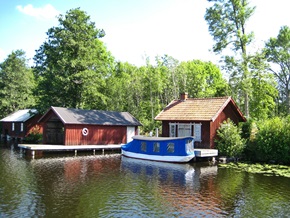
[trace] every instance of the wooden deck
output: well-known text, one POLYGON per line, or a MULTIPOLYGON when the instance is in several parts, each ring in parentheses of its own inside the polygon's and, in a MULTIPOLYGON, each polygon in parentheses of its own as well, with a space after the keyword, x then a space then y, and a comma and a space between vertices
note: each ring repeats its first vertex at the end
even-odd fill
POLYGON ((34 158, 38 151, 39 152, 47 152, 66 151, 74 151, 76 156, 78 151, 92 151, 93 155, 97 151, 102 151, 103 155, 107 150, 111 151, 116 150, 116 151, 120 151, 122 145, 121 144, 117 145, 74 145, 70 146, 58 145, 52 145, 34 144, 18 144, 18 147, 22 150, 28 151, 29 154, 34 158))
MULTIPOLYGON (((34 158, 38 153, 45 152, 55 152, 59 151, 63 152, 68 151, 74 151, 74 152, 76 156, 78 151, 91 151, 94 156, 96 151, 102 151, 102 155, 103 154, 107 151, 120 151, 121 149, 122 144, 116 145, 74 145, 70 146, 58 145, 54 145, 34 144, 18 144, 18 146, 21 150, 25 150, 25 152, 29 154, 34 158)), ((200 158, 207 157, 213 157, 211 158, 218 156, 218 150, 216 149, 202 149, 196 148, 194 149, 196 157, 202 157, 200 158)))
POLYGON ((196 148, 194 149, 196 157, 214 157, 218 156, 218 150, 216 149, 202 149, 196 148))

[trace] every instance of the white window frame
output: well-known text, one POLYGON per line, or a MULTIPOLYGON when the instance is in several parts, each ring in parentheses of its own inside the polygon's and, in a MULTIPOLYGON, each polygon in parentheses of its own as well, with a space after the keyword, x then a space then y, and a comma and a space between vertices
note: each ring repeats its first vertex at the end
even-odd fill
POLYGON ((169 137, 176 137, 176 123, 169 123, 169 137))
POLYGON ((192 136, 192 124, 190 123, 191 124, 183 123, 179 123, 178 126, 178 137, 181 137, 192 136))
POLYGON ((200 123, 169 123, 169 137, 174 137, 193 136, 195 141, 197 141, 201 142, 202 140, 201 134, 202 130, 202 124, 200 123), (184 133, 184 129, 188 129, 186 130, 190 133, 189 134, 182 134, 182 130, 184 133))
POLYGON ((199 142, 203 141, 201 139, 201 128, 202 124, 200 123, 194 123, 194 137, 195 141, 201 141, 199 142))
POLYGON ((13 121, 12 126, 12 131, 15 131, 15 123, 13 121))
POLYGON ((20 125, 20 131, 23 132, 24 130, 24 124, 22 122, 20 125))

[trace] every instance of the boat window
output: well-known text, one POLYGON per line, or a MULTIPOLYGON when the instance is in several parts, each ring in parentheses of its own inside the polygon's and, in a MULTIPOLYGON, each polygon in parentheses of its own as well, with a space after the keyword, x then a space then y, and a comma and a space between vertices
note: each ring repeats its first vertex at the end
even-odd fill
POLYGON ((170 153, 174 153, 174 143, 168 143, 167 146, 167 152, 170 153))
POLYGON ((141 151, 142 151, 146 152, 147 148, 147 146, 146 142, 141 142, 141 151))
POLYGON ((186 141, 186 152, 189 153, 194 153, 193 140, 191 139, 187 140, 186 141))
POLYGON ((153 152, 160 152, 160 143, 158 142, 154 142, 153 147, 153 152))

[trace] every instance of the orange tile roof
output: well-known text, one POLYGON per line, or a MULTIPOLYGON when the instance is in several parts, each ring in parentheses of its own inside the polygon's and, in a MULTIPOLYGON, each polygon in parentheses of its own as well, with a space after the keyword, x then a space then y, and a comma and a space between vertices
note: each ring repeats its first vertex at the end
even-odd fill
POLYGON ((210 120, 214 121, 217 117, 228 104, 231 101, 236 108, 238 112, 241 116, 243 120, 244 118, 242 114, 231 97, 218 97, 214 98, 188 98, 185 100, 174 100, 163 110, 155 117, 155 120, 191 120, 206 121, 210 121, 210 120))

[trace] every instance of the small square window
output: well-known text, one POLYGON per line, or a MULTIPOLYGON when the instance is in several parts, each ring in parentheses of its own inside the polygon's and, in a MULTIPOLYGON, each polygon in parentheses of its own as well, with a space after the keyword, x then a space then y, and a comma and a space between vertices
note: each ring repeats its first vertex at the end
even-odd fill
POLYGON ((147 146, 146 142, 141 142, 141 151, 146 152, 147 148, 147 146))
POLYGON ((168 143, 167 146, 167 152, 170 153, 174 153, 174 143, 168 143))
POLYGON ((158 142, 154 142, 153 147, 153 152, 160 152, 160 143, 158 142))

